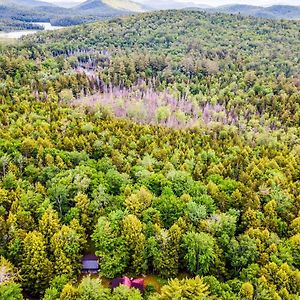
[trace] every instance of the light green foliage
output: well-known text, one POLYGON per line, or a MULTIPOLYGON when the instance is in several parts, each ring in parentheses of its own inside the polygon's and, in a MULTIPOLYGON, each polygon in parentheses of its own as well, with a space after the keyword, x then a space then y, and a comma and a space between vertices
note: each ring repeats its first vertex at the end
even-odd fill
POLYGON ((90 215, 89 209, 90 205, 90 201, 86 195, 79 192, 74 199, 75 205, 75 207, 79 210, 81 223, 84 227, 88 227, 90 221, 89 218, 89 213, 90 215))
POLYGON ((61 294, 60 295, 59 300, 72 300, 77 299, 78 295, 77 289, 73 286, 70 284, 66 284, 62 290, 61 294))
POLYGON ((63 89, 60 93, 59 95, 61 100, 68 102, 74 99, 73 95, 72 90, 68 89, 63 89))
POLYGON ((137 289, 131 289, 126 286, 121 285, 115 289, 109 299, 116 300, 139 300, 143 299, 141 294, 140 293, 137 289))
POLYGON ((8 283, 6 284, 0 284, 0 299, 7 300, 22 300, 24 299, 21 292, 21 286, 15 283, 8 283))
POLYGON ((149 257, 153 264, 153 268, 155 272, 164 277, 176 276, 178 273, 178 269, 180 246, 181 241, 182 237, 182 231, 178 225, 174 224, 169 230, 163 229, 158 226, 159 225, 154 225, 155 235, 148 240, 148 247, 149 257))
POLYGON ((165 191, 164 191, 163 195, 159 198, 155 199, 154 204, 153 206, 160 212, 161 218, 165 227, 170 228, 180 217, 184 215, 184 211, 186 207, 186 202, 181 198, 179 198, 173 195, 173 193, 169 193, 165 191), (170 214, 170 211, 172 211, 172 214, 170 214))
POLYGON ((155 295, 149 298, 152 300, 169 300, 192 299, 214 299, 209 296, 208 287, 206 286, 201 278, 197 276, 193 279, 186 278, 181 280, 175 279, 170 280, 168 284, 162 287, 160 295, 155 295))
POLYGON ((240 297, 240 299, 251 300, 253 299, 254 293, 254 288, 251 283, 247 282, 243 284, 241 288, 239 293, 240 297))
POLYGON ((207 217, 207 213, 206 208, 204 205, 198 205, 197 203, 193 202, 189 202, 187 205, 187 215, 193 224, 196 225, 198 224, 200 220, 204 219, 207 217))
POLYGON ((33 293, 37 295, 42 293, 48 285, 50 281, 53 271, 52 264, 47 257, 46 247, 44 238, 42 234, 36 231, 34 231, 27 234, 24 240, 23 244, 23 252, 20 273, 22 279, 22 283, 25 288, 33 293))
POLYGON ((105 217, 100 217, 93 233, 92 238, 95 243, 96 249, 96 253, 101 259, 101 273, 108 278, 113 278, 122 275, 128 262, 129 256, 128 250, 126 245, 126 241, 124 237, 118 234, 121 224, 120 225, 121 220, 119 218, 118 213, 113 213, 109 218, 117 218, 112 222, 105 217))
POLYGON ((242 235, 240 236, 239 236, 238 240, 232 239, 229 246, 228 253, 228 259, 230 262, 233 268, 239 272, 243 267, 247 267, 251 263, 255 262, 258 256, 258 250, 255 241, 248 236, 246 235, 242 235))
POLYGON ((146 257, 145 252, 146 240, 145 236, 143 232, 143 225, 135 215, 126 215, 123 220, 123 235, 126 242, 126 246, 128 249, 130 257, 130 268, 134 274, 140 274, 145 272, 146 266, 145 261, 146 257))
POLYGON ((125 202, 126 207, 129 211, 129 212, 134 214, 138 216, 140 216, 144 210, 151 206, 153 198, 153 196, 149 191, 144 188, 142 188, 135 194, 133 194, 126 199, 125 202))
POLYGON ((156 114, 155 115, 157 123, 166 122, 169 117, 170 117, 171 113, 170 108, 167 106, 163 106, 159 107, 156 111, 156 114))
POLYGON ((127 174, 121 174, 117 171, 113 170, 109 170, 106 175, 106 179, 109 189, 110 192, 115 195, 120 193, 121 189, 128 183, 128 178, 127 174))
POLYGON ((104 288, 101 283, 102 282, 98 279, 93 279, 89 277, 85 277, 81 282, 78 287, 77 289, 78 295, 75 299, 82 300, 101 300, 110 299, 109 296, 109 290, 104 288))
POLYGON ((40 220, 39 221, 39 230, 44 236, 46 240, 47 246, 49 246, 50 241, 54 234, 58 232, 60 227, 58 213, 50 207, 44 212, 44 213, 40 220))
POLYGON ((235 235, 237 218, 234 214, 222 213, 223 214, 213 216, 209 221, 210 227, 214 233, 214 234, 219 240, 223 245, 227 245, 230 243, 230 239, 235 235))
POLYGON ((52 236, 51 241, 51 250, 53 254, 55 261, 55 273, 59 275, 60 274, 67 274, 70 278, 79 272, 80 266, 81 251, 82 249, 81 233, 77 231, 69 226, 63 225, 59 231, 52 236))
POLYGON ((186 253, 184 259, 186 260, 189 271, 195 274, 203 275, 208 273, 214 262, 216 258, 216 253, 215 246, 216 248, 215 240, 210 234, 202 233, 188 232, 183 238, 184 244, 185 249, 186 247, 186 253))
POLYGON ((46 289, 43 299, 44 300, 51 300, 59 298, 59 296, 62 290, 69 280, 67 276, 65 275, 62 275, 54 277, 50 284, 50 287, 46 289))
POLYGON ((187 193, 188 195, 191 190, 193 185, 193 181, 191 177, 188 173, 181 171, 170 171, 167 175, 167 179, 171 181, 172 185, 171 184, 172 189, 177 196, 180 196, 186 193, 187 193))

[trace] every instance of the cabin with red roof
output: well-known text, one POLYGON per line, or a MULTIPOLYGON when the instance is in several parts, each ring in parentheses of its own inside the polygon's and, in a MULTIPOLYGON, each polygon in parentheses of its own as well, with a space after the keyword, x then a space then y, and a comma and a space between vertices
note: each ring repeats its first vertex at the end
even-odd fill
POLYGON ((125 276, 123 277, 121 279, 121 277, 113 279, 111 285, 112 290, 113 290, 119 286, 121 285, 125 285, 129 287, 130 288, 135 288, 139 290, 142 294, 144 293, 145 289, 144 279, 140 278, 136 278, 136 279, 131 278, 131 279, 125 276))

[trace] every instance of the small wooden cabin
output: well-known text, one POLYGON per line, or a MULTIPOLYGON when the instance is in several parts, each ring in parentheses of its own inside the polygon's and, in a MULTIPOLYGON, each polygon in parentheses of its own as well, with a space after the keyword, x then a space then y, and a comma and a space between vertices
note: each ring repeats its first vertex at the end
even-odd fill
POLYGON ((88 255, 83 256, 82 261, 82 273, 93 274, 94 274, 98 273, 99 269, 99 258, 95 255, 90 254, 88 255))

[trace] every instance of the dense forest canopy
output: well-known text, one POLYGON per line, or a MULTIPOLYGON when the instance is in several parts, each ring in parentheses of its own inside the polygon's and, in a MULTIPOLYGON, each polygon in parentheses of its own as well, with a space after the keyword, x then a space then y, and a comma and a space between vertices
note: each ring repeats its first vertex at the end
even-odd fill
POLYGON ((188 11, 165 11, 115 19, 26 37, 17 45, 0 47, 0 265, 0 299, 23 299, 21 292, 42 299, 282 299, 299 299, 300 283, 300 129, 300 33, 298 21, 271 20, 188 11), (107 280, 127 274, 131 277, 149 274, 157 276, 164 286, 156 292, 153 286, 148 286, 143 296, 136 290, 121 286, 112 292, 96 278, 85 277, 79 281, 82 255, 93 251, 100 257, 100 275, 107 280))

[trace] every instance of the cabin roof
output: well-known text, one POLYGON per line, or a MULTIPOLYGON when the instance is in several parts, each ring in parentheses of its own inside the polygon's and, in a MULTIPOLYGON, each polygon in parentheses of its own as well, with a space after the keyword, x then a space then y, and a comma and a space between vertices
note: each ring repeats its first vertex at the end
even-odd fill
POLYGON ((137 279, 129 279, 129 278, 125 276, 121 278, 116 278, 112 280, 111 284, 111 288, 114 289, 119 286, 121 285, 125 285, 131 288, 135 288, 139 289, 141 293, 144 293, 144 279, 139 278, 137 279))
POLYGON ((94 260, 85 260, 83 261, 82 262, 82 269, 87 270, 97 270, 99 269, 99 265, 98 261, 94 260))
POLYGON ((99 259, 96 255, 92 254, 89 254, 82 257, 82 269, 85 270, 98 270, 99 268, 99 259))
POLYGON ((96 255, 92 254, 87 254, 82 257, 82 261, 89 260, 89 261, 94 260, 99 261, 99 259, 96 255))

